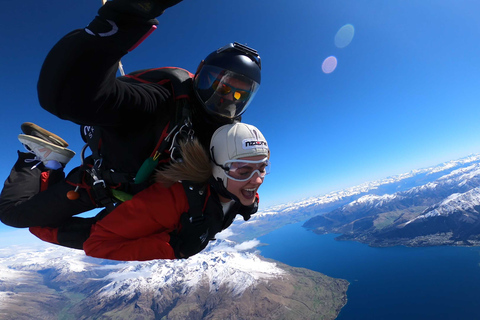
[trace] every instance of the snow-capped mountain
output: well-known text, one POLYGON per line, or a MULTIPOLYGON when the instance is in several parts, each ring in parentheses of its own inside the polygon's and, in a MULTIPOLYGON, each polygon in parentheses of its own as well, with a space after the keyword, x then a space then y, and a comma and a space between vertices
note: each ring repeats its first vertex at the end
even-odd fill
POLYGON ((386 246, 402 244, 411 246, 438 245, 480 245, 480 189, 480 164, 475 161, 464 166, 457 168, 450 166, 448 172, 436 171, 444 174, 434 180, 407 190, 383 195, 368 194, 324 215, 315 217, 306 222, 305 226, 314 230, 318 233, 339 233, 343 235, 337 239, 350 240, 357 240, 375 246, 386 246))
MULTIPOLYGON (((345 205, 344 212, 353 208, 367 208, 374 205, 378 207, 392 201, 406 201, 406 206, 409 201, 402 197, 411 198, 416 191, 434 189, 437 184, 437 191, 442 188, 449 189, 448 184, 466 184, 462 190, 467 191, 477 182, 471 179, 469 175, 477 175, 478 165, 480 161, 480 155, 471 155, 464 158, 443 163, 436 166, 411 171, 407 173, 390 177, 380 180, 366 183, 350 188, 330 193, 322 196, 262 209, 248 221, 236 220, 229 230, 234 234, 229 238, 238 241, 243 241, 261 236, 287 224, 300 222, 329 213, 345 205)), ((440 198, 452 193, 447 190, 440 198)), ((416 201, 421 203, 421 199, 417 197, 416 201)), ((306 225, 311 227, 310 222, 306 225)))
POLYGON ((422 214, 406 223, 407 224, 423 219, 427 219, 432 217, 447 216, 451 215, 457 212, 464 212, 463 216, 471 222, 475 219, 468 218, 468 212, 476 213, 479 206, 480 208, 480 188, 477 187, 467 192, 463 193, 457 193, 453 194, 442 201, 438 203, 433 206, 426 209, 422 214))
POLYGON ((205 252, 185 260, 157 260, 145 262, 118 262, 87 257, 82 251, 53 246, 47 244, 36 248, 10 247, 0 249, 0 319, 95 319, 99 317, 125 319, 268 319, 288 318, 299 314, 309 318, 334 319, 346 302, 346 291, 349 283, 344 280, 331 278, 317 273, 294 268, 261 258, 253 249, 258 242, 254 241, 240 245, 224 240, 209 246, 205 252), (318 306, 316 301, 326 301, 324 306, 318 306), (303 305, 297 302, 298 297, 302 297, 303 305))
POLYGON ((261 258, 255 250, 259 242, 252 239, 287 224, 311 219, 304 225, 321 233, 343 233, 342 238, 361 241, 375 245, 477 244, 480 231, 479 221, 480 193, 480 154, 429 168, 419 170, 320 196, 261 210, 247 222, 237 221, 203 252, 187 260, 173 261, 117 262, 86 257, 83 252, 47 244, 35 249, 31 247, 14 247, 0 248, 0 319, 94 319, 100 317, 126 319, 222 319, 335 318, 345 304, 348 282, 331 278, 309 270, 293 268, 261 258))

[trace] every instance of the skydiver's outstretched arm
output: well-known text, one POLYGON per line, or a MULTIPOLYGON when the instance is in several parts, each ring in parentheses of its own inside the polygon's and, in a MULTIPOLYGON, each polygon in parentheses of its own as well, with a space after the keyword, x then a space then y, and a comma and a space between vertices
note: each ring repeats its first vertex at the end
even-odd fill
POLYGON ((92 125, 116 125, 121 120, 140 113, 151 114, 169 98, 170 92, 158 84, 133 84, 120 81, 115 77, 119 60, 129 51, 133 50, 153 30, 158 22, 155 18, 167 8, 182 0, 154 0, 142 1, 142 5, 149 1, 149 6, 143 7, 136 0, 112 0, 99 9, 98 15, 86 28, 73 31, 60 40, 49 53, 42 67, 37 87, 40 104, 45 109, 63 119, 67 119, 79 124, 92 125))

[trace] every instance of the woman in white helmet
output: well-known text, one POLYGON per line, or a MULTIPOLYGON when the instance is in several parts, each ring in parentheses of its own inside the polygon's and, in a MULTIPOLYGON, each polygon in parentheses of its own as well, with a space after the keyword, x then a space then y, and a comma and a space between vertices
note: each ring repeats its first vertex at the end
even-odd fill
MULTIPOLYGON (((212 136, 209 155, 196 139, 181 142, 179 146, 183 161, 176 162, 167 169, 157 172, 155 184, 126 201, 102 219, 91 225, 90 235, 83 244, 86 254, 90 256, 115 260, 142 260, 188 258, 204 249, 210 240, 214 239, 215 234, 227 228, 239 213, 246 221, 257 211, 259 198, 257 192, 270 168, 270 153, 267 142, 261 132, 254 126, 242 123, 235 123, 221 126, 212 136)), ((31 228, 32 233, 46 241, 63 245, 59 240, 67 238, 58 232, 69 228, 61 227, 57 230, 42 228, 31 228)))

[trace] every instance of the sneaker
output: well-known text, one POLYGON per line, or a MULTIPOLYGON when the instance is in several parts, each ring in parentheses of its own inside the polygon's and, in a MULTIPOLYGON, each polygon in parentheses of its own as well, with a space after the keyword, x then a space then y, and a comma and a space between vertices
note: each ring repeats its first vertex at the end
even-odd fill
POLYGON ((21 129, 22 131, 25 135, 37 137, 41 139, 62 147, 68 147, 68 143, 60 137, 48 131, 33 123, 29 122, 26 122, 21 125, 21 129))
POLYGON ((20 134, 18 137, 19 141, 26 147, 29 152, 35 154, 35 158, 29 160, 34 161, 36 160, 43 163, 44 165, 48 167, 48 162, 52 161, 56 161, 62 165, 65 166, 75 154, 75 152, 66 148, 40 138, 33 136, 24 134, 20 134))

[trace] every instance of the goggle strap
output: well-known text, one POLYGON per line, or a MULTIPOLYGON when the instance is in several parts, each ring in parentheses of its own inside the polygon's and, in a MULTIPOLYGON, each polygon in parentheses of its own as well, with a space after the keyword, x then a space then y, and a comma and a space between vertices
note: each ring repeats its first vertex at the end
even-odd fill
POLYGON ((229 169, 224 166, 217 163, 214 156, 214 146, 212 146, 210 150, 211 156, 211 158, 214 164, 219 167, 223 169, 224 171, 228 171, 229 169))

